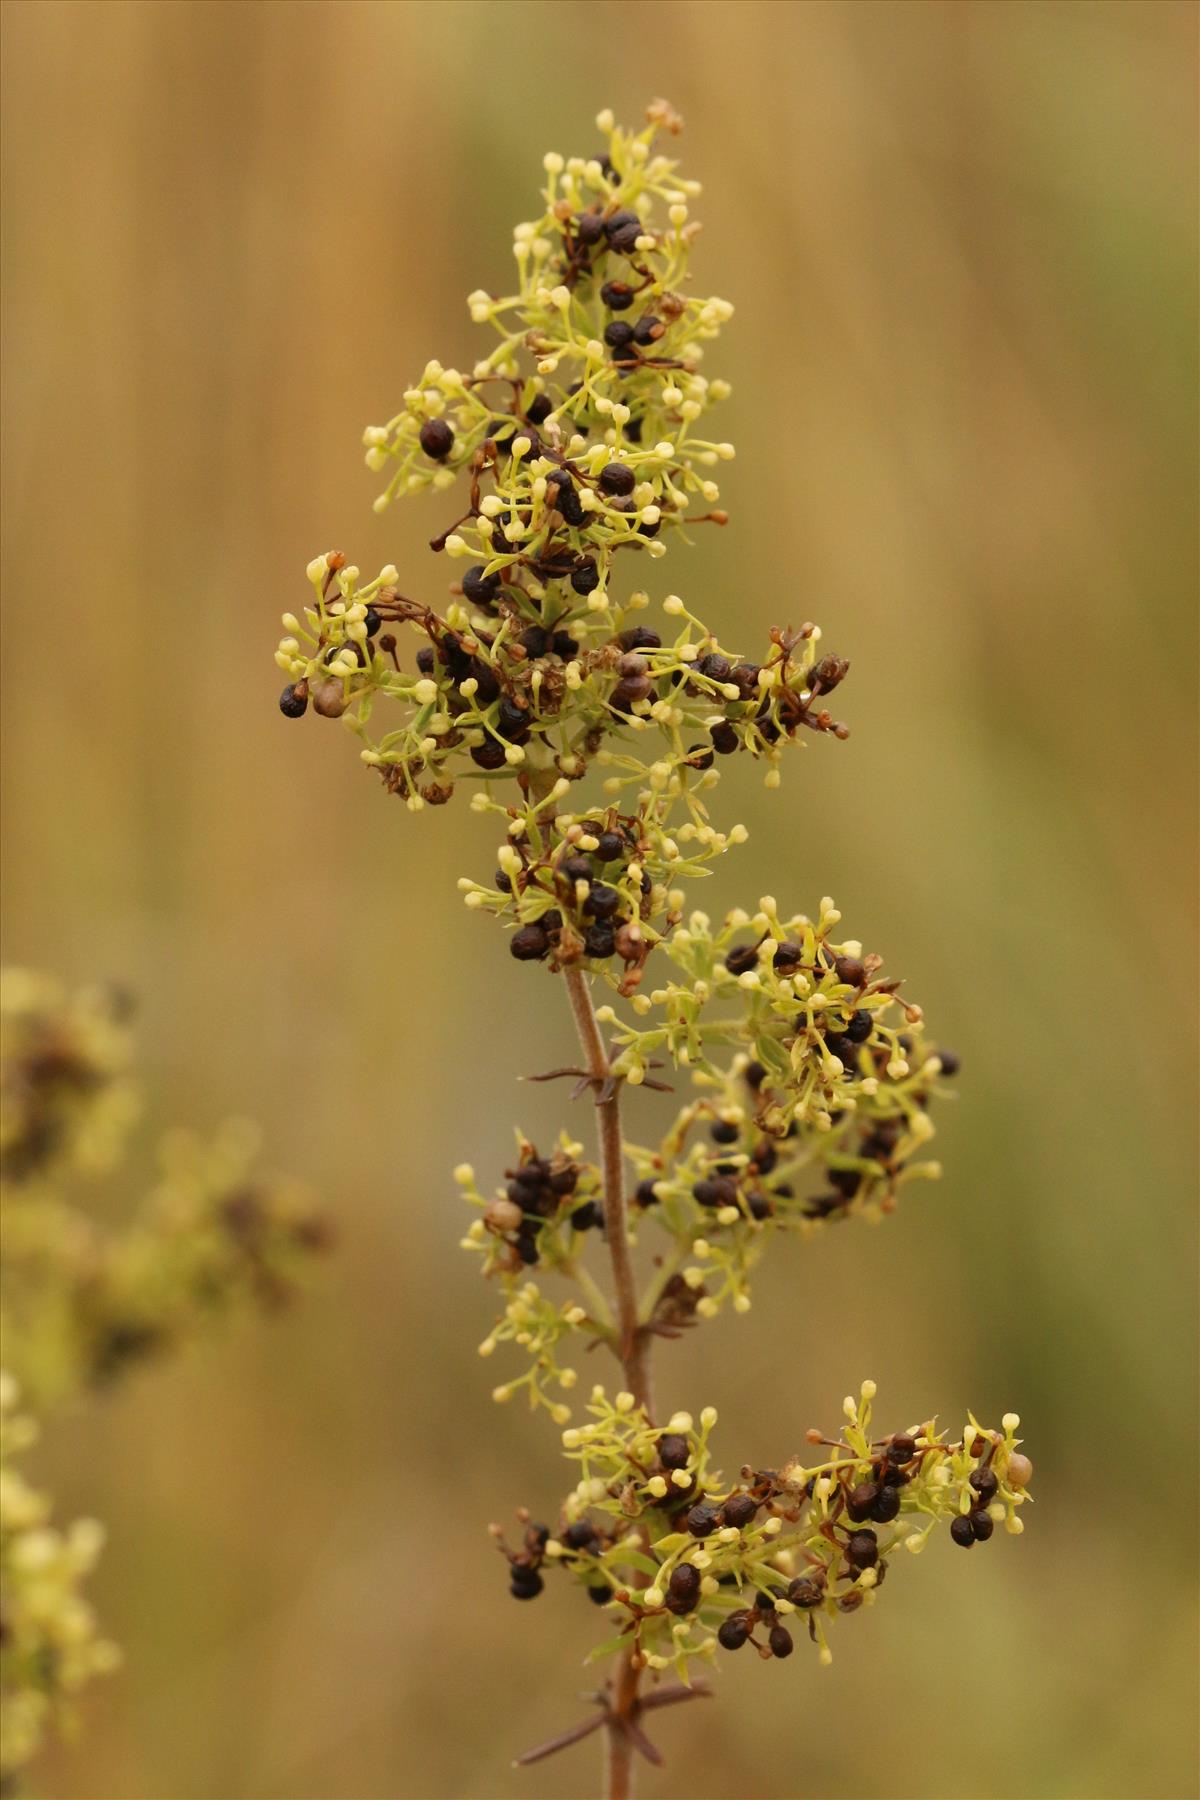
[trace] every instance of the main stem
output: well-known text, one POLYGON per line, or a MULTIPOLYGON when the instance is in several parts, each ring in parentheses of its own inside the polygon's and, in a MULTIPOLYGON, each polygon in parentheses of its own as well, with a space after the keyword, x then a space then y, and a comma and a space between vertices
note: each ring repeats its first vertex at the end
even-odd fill
POLYGON ((611 1068, 593 1009, 587 978, 576 968, 568 967, 563 974, 583 1052, 596 1094, 605 1230, 612 1270, 619 1353, 628 1389, 650 1419, 654 1416, 647 1336, 641 1331, 636 1284, 629 1245, 618 1083, 611 1083, 611 1068))
MULTIPOLYGON (((629 1245, 620 1114, 620 1084, 611 1081, 611 1066, 595 1015, 587 978, 578 968, 567 967, 563 974, 585 1061, 595 1088, 606 1237, 612 1270, 619 1353, 628 1389, 649 1418, 653 1418, 653 1395, 650 1372, 648 1336, 641 1330, 636 1286, 629 1245)), ((633 1791, 632 1740, 621 1724, 633 1716, 637 1705, 640 1674, 627 1650, 620 1662, 613 1686, 607 1739, 606 1800, 628 1800, 633 1791)))

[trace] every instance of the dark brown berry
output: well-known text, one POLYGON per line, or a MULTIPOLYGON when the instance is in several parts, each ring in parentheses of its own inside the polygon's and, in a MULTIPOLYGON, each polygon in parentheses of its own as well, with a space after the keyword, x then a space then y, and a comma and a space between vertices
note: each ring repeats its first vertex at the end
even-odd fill
POLYGON ((690 1509, 686 1516, 685 1524, 689 1533, 696 1538, 707 1538, 720 1526, 721 1514, 719 1509, 705 1502, 701 1502, 690 1509))
POLYGON ((863 1569, 874 1566, 878 1560, 878 1547, 875 1533, 868 1528, 853 1532, 850 1536, 846 1549, 847 1559, 854 1568, 863 1569))
POLYGON ((599 474, 598 484, 602 491, 611 495, 626 496, 632 493, 636 485, 636 478, 633 470, 623 463, 614 461, 606 465, 599 474))
POLYGON ((995 1495, 999 1484, 995 1473, 989 1468, 979 1468, 969 1477, 969 1484, 978 1496, 980 1504, 986 1505, 995 1495))
POLYGON ((600 290, 600 297, 604 305, 611 311, 624 311, 632 305, 634 297, 633 289, 627 283, 616 281, 609 281, 604 283, 600 290))
POLYGON ((308 705, 308 691, 306 682, 302 681, 283 688, 279 701, 280 710, 287 718, 298 718, 304 714, 308 705))
POLYGON ((950 1534, 954 1542, 962 1547, 973 1547, 976 1540, 976 1536, 973 1519, 969 1516, 961 1515, 953 1520, 950 1529, 950 1534))
POLYGON ((449 455, 454 443, 454 432, 449 423, 442 417, 427 420, 422 426, 418 435, 421 448, 427 456, 436 461, 442 461, 449 455))
POLYGON ((510 940, 510 953, 519 960, 541 960, 546 954, 549 948, 549 940, 541 923, 532 923, 521 927, 515 932, 510 940))
POLYGON ((720 1626, 717 1635, 718 1642, 725 1650, 737 1650, 744 1646, 749 1636, 750 1626, 745 1612, 737 1612, 729 1615, 720 1626))
POLYGON ((664 1468, 675 1470, 686 1467, 690 1453, 686 1437, 677 1433, 667 1433, 659 1441, 659 1460, 664 1468))
POLYGON ((723 1509, 725 1524, 740 1529, 750 1524, 758 1514, 759 1504, 749 1493, 738 1492, 731 1495, 723 1504, 723 1509))
POLYGON ((794 1648, 793 1640, 789 1631, 780 1623, 776 1623, 770 1630, 768 1641, 773 1656, 781 1659, 791 1655, 794 1648))
POLYGON ((847 1513, 852 1522, 859 1523, 871 1518, 881 1490, 877 1482, 865 1481, 856 1485, 851 1491, 847 1500, 847 1513))

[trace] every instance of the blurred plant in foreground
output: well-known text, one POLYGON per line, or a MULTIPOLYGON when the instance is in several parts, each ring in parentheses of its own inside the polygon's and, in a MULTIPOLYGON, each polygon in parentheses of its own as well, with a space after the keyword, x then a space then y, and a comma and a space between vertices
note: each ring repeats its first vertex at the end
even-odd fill
POLYGON ((80 1521, 63 1534, 48 1526, 49 1504, 11 1464, 38 1433, 33 1419, 14 1411, 17 1396, 42 1407, 109 1385, 137 1363, 181 1345, 245 1301, 276 1307, 289 1297, 310 1258, 328 1242, 328 1228, 299 1187, 251 1173, 257 1135, 246 1124, 228 1124, 208 1147, 183 1132, 170 1134, 160 1147, 161 1178, 148 1197, 117 1226, 102 1225, 74 1198, 74 1182, 118 1166, 138 1110, 126 1003, 109 989, 68 993, 51 979, 14 968, 0 973, 0 1184, 4 1205, 4 1255, 0 1275, 0 1308, 5 1368, 0 1384, 4 1423, 0 1450, 0 1768, 8 1778, 34 1754, 47 1728, 69 1716, 68 1699, 95 1674, 114 1666, 116 1651, 97 1637, 93 1617, 79 1590, 101 1547, 103 1532, 95 1521, 80 1521))
POLYGON ((700 366, 733 310, 726 300, 687 295, 697 189, 654 144, 682 122, 659 101, 638 133, 598 116, 604 149, 590 158, 547 154, 540 211, 515 230, 516 291, 470 295, 469 314, 498 339, 468 375, 432 360, 389 422, 365 432, 367 466, 388 477, 377 511, 402 494, 466 487, 461 510, 430 547, 467 565, 442 611, 401 593, 394 564, 369 581, 338 551, 310 563, 311 604, 284 616, 282 713, 340 719, 360 742, 360 758, 411 811, 448 802, 461 781, 477 783, 471 805, 502 831, 490 881, 461 880, 466 905, 507 925, 512 956, 560 975, 581 1042, 582 1066, 549 1071, 593 1095, 600 1132, 595 1162, 567 1134, 545 1155, 520 1134, 515 1162, 487 1192, 465 1164, 456 1175, 477 1216, 463 1241, 504 1297, 481 1354, 516 1347, 527 1364, 493 1391, 547 1410, 578 1473, 552 1528, 522 1511, 518 1546, 493 1527, 516 1600, 537 1598, 547 1568, 565 1570, 611 1621, 593 1656, 619 1659, 593 1715, 520 1760, 532 1763, 604 1727, 611 1798, 630 1792, 633 1751, 660 1760, 642 1725, 647 1713, 706 1691, 692 1663, 751 1643, 765 1659, 791 1655, 796 1614, 828 1662, 827 1622, 874 1602, 898 1546, 919 1552, 939 1522, 964 1549, 1021 1528, 1031 1466, 1017 1446, 1017 1416, 949 1438, 932 1421, 872 1437, 873 1381, 845 1400, 842 1436, 807 1435, 816 1453, 725 1478, 709 1456, 715 1412, 659 1414, 651 1385, 651 1346, 731 1307, 750 1311, 749 1271, 772 1240, 893 1212, 901 1185, 938 1168, 918 1160, 957 1059, 928 1036, 922 1011, 823 898, 814 917, 784 911, 770 895, 717 921, 687 905, 686 887, 747 838, 743 825, 715 826, 706 804, 726 757, 748 752, 777 788, 783 751, 805 734, 842 741, 850 734, 826 704, 849 671, 812 622, 771 628, 759 661, 727 649, 675 593, 647 624, 648 591, 617 595, 615 576, 630 560, 657 559, 693 526, 727 522, 711 470, 735 453, 701 422, 730 390, 700 366), (696 1088, 654 1148, 624 1143, 619 1108, 625 1085, 662 1089, 668 1062, 696 1088), (571 1422, 579 1356, 603 1343, 621 1364, 620 1391, 593 1386, 583 1422, 571 1422), (642 1236, 656 1238, 649 1283, 639 1294, 632 1254, 642 1236), (605 1245, 612 1289, 604 1293, 584 1258, 597 1236, 605 1245), (594 1007, 590 975, 601 978, 628 1008, 594 1007), (417 633, 414 667, 405 667, 395 626, 417 633))

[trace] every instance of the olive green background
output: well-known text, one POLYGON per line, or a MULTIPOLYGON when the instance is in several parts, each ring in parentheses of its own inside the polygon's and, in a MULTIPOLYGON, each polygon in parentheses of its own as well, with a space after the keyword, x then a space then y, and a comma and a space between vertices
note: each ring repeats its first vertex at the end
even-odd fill
MULTIPOLYGON (((946 1542, 896 1570, 879 1606, 837 1628, 833 1669, 726 1659, 718 1702, 663 1716, 647 1796, 1174 1799, 1194 1793, 1193 1052, 1196 14, 1191 5, 1002 3, 703 4, 33 4, 3 7, 6 223, 5 956, 79 976, 118 974, 140 991, 151 1123, 258 1116, 277 1165, 306 1173, 339 1221, 341 1249, 290 1317, 238 1330, 50 1428, 36 1465, 68 1511, 94 1510, 112 1529, 96 1592, 128 1667, 87 1700, 85 1735, 44 1764, 35 1792, 62 1800, 420 1800, 593 1794, 596 1744, 521 1777, 510 1755, 572 1720, 596 1616, 560 1588, 517 1608, 482 1528, 523 1501, 552 1512, 560 1484, 552 1427, 487 1400, 501 1364, 475 1358, 488 1318, 447 1170, 504 1166, 514 1119, 545 1138, 568 1100, 512 1079, 570 1054, 570 1024, 552 979, 507 957, 500 934, 461 907, 455 877, 490 869, 493 831, 460 803, 416 818, 382 796, 340 731, 276 711, 278 613, 304 599, 304 562, 331 545, 436 600, 451 572, 423 547, 450 514, 434 499, 375 518, 358 439, 430 355, 470 363, 466 291, 507 282, 511 224, 529 212, 544 149, 591 152, 598 106, 632 119, 660 91, 684 111, 686 168, 705 182, 697 280, 739 309, 711 364, 735 382, 722 429, 740 448, 722 483, 733 523, 645 570, 656 594, 678 588, 750 651, 771 622, 815 617, 854 670, 840 698, 854 735, 795 753, 776 797, 739 766, 718 798, 753 834, 702 896, 715 908, 770 893, 801 909, 830 892, 964 1058, 960 1102, 941 1123, 942 1184, 913 1190, 896 1219, 778 1250, 748 1319, 726 1319, 660 1356, 669 1404, 718 1404, 726 1462, 775 1461, 870 1374, 889 1423, 1019 1409, 1038 1477, 1027 1533, 964 1557, 946 1542)), ((632 1102, 630 1130, 651 1133, 661 1101, 632 1102)))

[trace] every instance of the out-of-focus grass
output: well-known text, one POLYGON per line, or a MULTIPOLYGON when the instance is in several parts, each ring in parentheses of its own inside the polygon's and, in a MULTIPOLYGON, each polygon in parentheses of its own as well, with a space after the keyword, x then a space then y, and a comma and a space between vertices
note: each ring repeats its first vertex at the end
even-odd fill
POLYGON ((523 1500, 550 1511, 559 1487, 552 1435, 521 1413, 494 1410, 474 1350, 488 1312, 456 1243, 450 1164, 501 1165, 512 1119, 547 1133, 563 1096, 514 1088, 512 1037, 531 1068, 569 1048, 554 990, 457 904, 454 876, 489 865, 491 834, 460 805, 416 820, 382 798, 336 731, 280 720, 271 648, 312 552, 337 543, 368 568, 392 557, 432 597, 447 577, 423 548, 442 515, 426 505, 375 519, 357 441, 429 355, 471 356, 464 292, 507 279, 510 224, 526 212, 543 149, 589 150, 598 105, 632 115, 661 90, 688 116, 683 153, 706 184, 701 280, 739 305, 719 361, 733 375, 731 524, 652 578, 689 594, 751 647, 771 621, 816 617, 855 668, 844 701, 854 738, 798 754, 773 800, 743 771, 722 792, 753 837, 710 890, 716 907, 768 890, 801 907, 830 890, 965 1057, 960 1101, 938 1145, 948 1174, 887 1225, 780 1252, 750 1315, 664 1353, 662 1387, 677 1404, 718 1403, 732 1458, 774 1460, 869 1373, 891 1418, 1020 1408, 1039 1474, 1028 1534, 970 1559, 936 1548, 837 1636, 835 1666, 726 1667, 720 1701, 664 1722, 670 1768, 647 1793, 1176 1800, 1193 1792, 1193 948, 1195 485, 1195 12, 1172 4, 530 4, 6 5, 5 955, 79 975, 115 972, 140 989, 156 1120, 254 1113, 281 1163, 306 1171, 341 1219, 344 1245, 322 1288, 279 1328, 249 1329, 48 1434, 41 1465, 68 1511, 94 1508, 113 1530, 98 1592, 129 1669, 89 1702, 86 1738, 48 1765, 42 1791, 80 1800, 405 1800, 594 1792, 591 1749, 519 1778, 508 1757, 573 1716, 572 1661, 595 1625, 559 1594, 513 1608, 481 1526, 523 1500))

